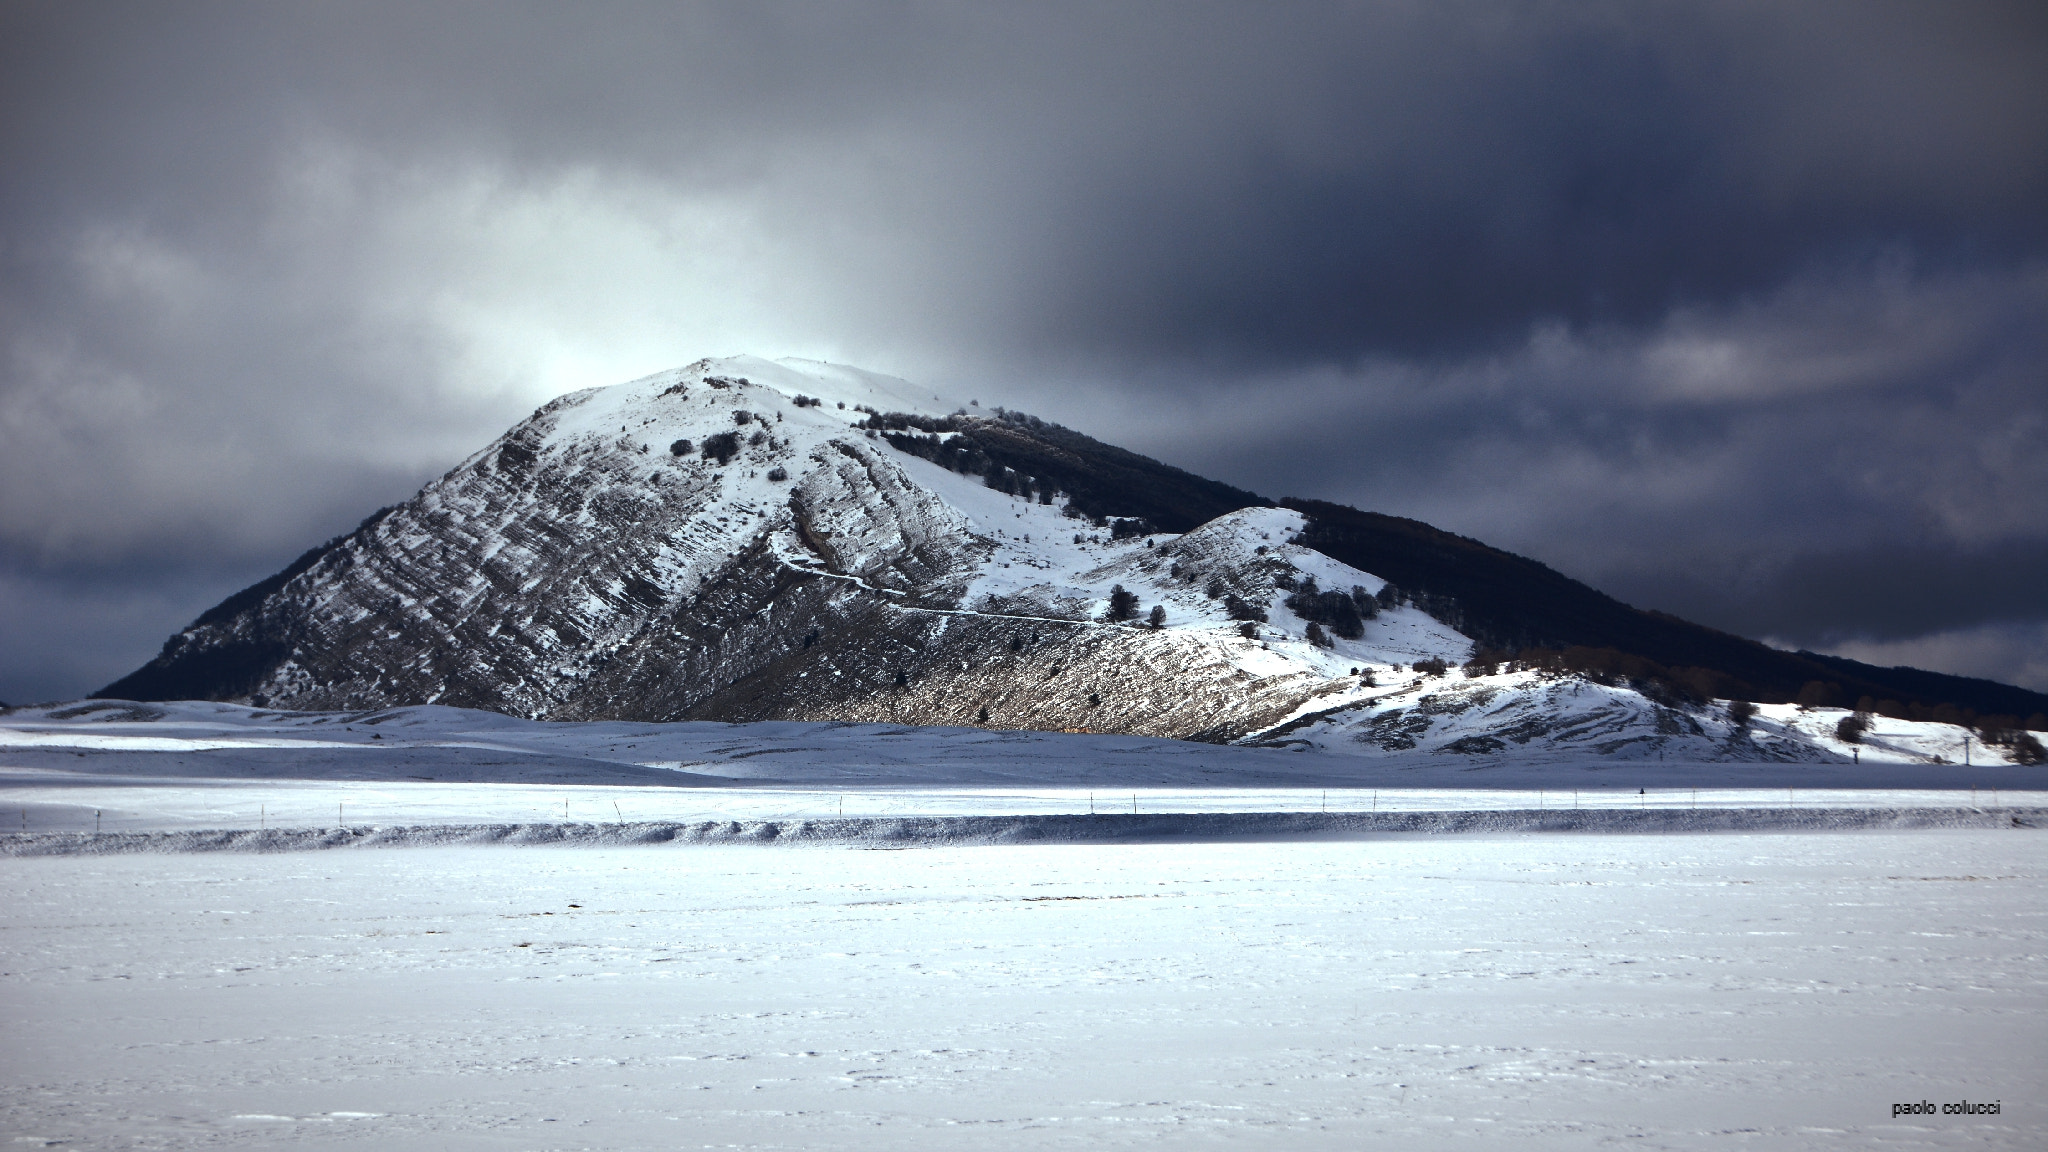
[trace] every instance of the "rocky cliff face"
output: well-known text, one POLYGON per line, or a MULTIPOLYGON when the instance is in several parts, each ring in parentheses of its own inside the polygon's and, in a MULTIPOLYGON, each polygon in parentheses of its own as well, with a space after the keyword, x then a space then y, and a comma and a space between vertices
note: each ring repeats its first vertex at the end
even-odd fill
MULTIPOLYGON (((1464 605, 1417 588, 1432 554, 1383 544, 1436 530, 1389 520, 1407 536, 1267 502, 1026 417, 959 409, 899 380, 826 364, 734 357, 558 398, 419 493, 210 611, 167 643, 161 656, 100 695, 143 700, 218 699, 283 709, 343 710, 437 703, 553 720, 848 720, 1092 731, 1482 754, 1531 745, 1570 747, 1605 756, 1646 754, 1679 738, 1744 759, 1767 755, 1724 722, 1612 684, 1561 695, 1557 679, 1520 669, 1461 681, 1440 671, 1474 655, 1464 605), (1403 564, 1404 591, 1311 545, 1357 560, 1382 553, 1403 564)), ((1497 558, 1511 591, 1552 580, 1597 597, 1538 565, 1440 534, 1424 542, 1469 582, 1497 558)))

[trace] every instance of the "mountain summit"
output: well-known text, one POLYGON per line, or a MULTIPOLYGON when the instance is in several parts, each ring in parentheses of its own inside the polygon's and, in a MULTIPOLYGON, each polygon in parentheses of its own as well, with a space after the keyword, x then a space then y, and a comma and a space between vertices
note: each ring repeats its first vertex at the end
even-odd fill
POLYGON ((1271 502, 1021 414, 955 405, 899 379, 819 362, 729 357, 556 399, 420 492, 204 613, 147 665, 97 695, 139 700, 212 699, 294 710, 352 710, 434 702, 552 720, 851 720, 1133 733, 1212 740, 1339 742, 1371 750, 1484 753, 1533 746, 1644 756, 1678 741, 1711 758, 1810 758, 1840 751, 1712 704, 1715 699, 1879 707, 1908 721, 2042 712, 2048 697, 2002 685, 1787 652, 1626 606, 1535 563, 1417 523, 1313 501, 1271 502))

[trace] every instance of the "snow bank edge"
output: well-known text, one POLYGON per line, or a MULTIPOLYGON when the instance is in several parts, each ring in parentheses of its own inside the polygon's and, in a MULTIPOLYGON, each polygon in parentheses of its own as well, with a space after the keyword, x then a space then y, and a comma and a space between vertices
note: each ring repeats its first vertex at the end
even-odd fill
POLYGON ((1346 839, 1399 834, 1614 833, 1646 834, 1949 829, 2048 829, 2048 808, 1771 808, 1524 810, 1354 813, 1267 813, 1042 815, 624 823, 524 823, 110 833, 17 833, 0 835, 0 857, 229 852, 271 853, 336 848, 413 847, 472 845, 603 847, 698 844, 872 847, 1346 839))

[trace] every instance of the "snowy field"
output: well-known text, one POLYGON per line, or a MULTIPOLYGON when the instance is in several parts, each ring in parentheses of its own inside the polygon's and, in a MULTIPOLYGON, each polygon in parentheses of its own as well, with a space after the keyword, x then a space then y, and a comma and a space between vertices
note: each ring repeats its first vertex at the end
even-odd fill
POLYGON ((421 707, 370 713, 288 713, 209 703, 133 705, 101 701, 0 713, 0 831, 29 833, 546 822, 574 823, 1107 813, 1346 812, 1601 808, 2036 808, 2048 806, 2048 769, 2009 764, 1687 761, 1564 756, 1342 755, 1315 750, 1227 747, 1145 737, 820 723, 542 723, 453 708, 421 707))
POLYGON ((207 704, 98 705, 15 710, 0 717, 0 978, 9 1024, 0 1056, 0 1131, 16 1145, 119 1149, 1191 1148, 1463 1148, 1488 1135, 1536 1148, 2041 1148, 2048 1136, 2039 1090, 2048 1060, 2048 844, 2042 771, 2013 765, 1348 756, 1122 737, 827 724, 543 724, 450 709, 299 715, 207 704), (434 834, 486 823, 627 839, 647 822, 1011 816, 1128 815, 1192 814, 1123 843, 866 847, 694 843, 178 852, 204 830, 333 829, 333 843, 377 843, 379 828, 434 834), (1913 831, 1433 835, 1375 832, 1231 838, 1270 813, 1504 813, 1597 809, 1612 827, 1676 826, 1737 808, 1735 827, 1783 828, 1828 811, 1946 810, 1994 827, 1913 831), (145 845, 96 856, 94 829, 145 845), (1966 1099, 1998 1113, 1945 1116, 1938 1106, 1966 1099), (1894 1117, 1892 1105, 1926 1100, 1935 1114, 1894 1117))
POLYGON ((2048 1057, 2048 838, 2026 830, 1808 835, 1401 837, 1346 842, 946 848, 914 851, 725 847, 594 849, 437 848, 300 854, 8 859, 0 948, 9 1017, 0 1123, 16 1145, 100 1148, 660 1149, 689 1148, 1468 1148, 1484 1137, 1535 1148, 2042 1148, 2048 1133, 2040 1091, 2048 1057), (1998 1115, 1941 1116, 1940 1103, 1998 1102, 1998 1115), (1938 1114, 1894 1118, 1893 1104, 1925 1100, 1938 1114))

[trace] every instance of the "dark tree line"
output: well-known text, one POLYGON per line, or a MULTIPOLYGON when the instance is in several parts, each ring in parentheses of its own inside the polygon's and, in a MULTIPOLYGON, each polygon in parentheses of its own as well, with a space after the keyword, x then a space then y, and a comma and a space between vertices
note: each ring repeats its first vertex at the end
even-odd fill
POLYGON ((1769 703, 1794 703, 1812 682, 1836 685, 1842 704, 1864 695, 1893 700, 1913 719, 1948 704, 1955 715, 2048 716, 2048 695, 2010 685, 1907 668, 1883 668, 1813 652, 1787 652, 1662 613, 1633 608, 1536 562, 1415 521, 1319 501, 1288 499, 1281 504, 1309 515, 1308 527, 1294 542, 1399 584, 1398 595, 1487 648, 1511 654, 1584 650, 1627 654, 1670 673, 1653 678, 1690 697, 1742 698, 1769 703))
POLYGON ((1531 670, 1576 675, 1597 683, 1632 688, 1653 700, 1671 706, 1697 706, 1713 698, 1741 698, 1736 681, 1710 669, 1688 666, 1673 667, 1612 648, 1577 646, 1560 649, 1534 647, 1517 650, 1482 649, 1464 666, 1468 676, 1531 670))
POLYGON ((946 425, 960 422, 960 417, 929 418, 893 413, 886 418, 870 416, 869 425, 894 421, 917 421, 909 427, 936 426, 938 431, 922 433, 905 429, 891 429, 882 432, 882 438, 897 450, 925 459, 963 475, 980 476, 987 487, 1027 499, 1036 498, 1040 504, 1050 504, 1057 491, 1038 477, 1022 473, 982 452, 970 441, 955 437, 949 440, 942 433, 950 432, 946 425))
MULTIPOLYGON (((1062 492, 1075 512, 1101 524, 1112 518, 1142 520, 1148 532, 1185 532, 1220 515, 1246 507, 1269 506, 1271 502, 1255 494, 1197 476, 1029 415, 997 408, 992 416, 956 414, 939 418, 896 412, 870 414, 863 426, 881 433, 924 433, 934 448, 943 434, 958 434, 949 447, 996 463, 1037 480, 1037 490, 1062 492)), ((891 445, 953 468, 911 442, 888 436, 891 445)), ((953 467, 957 470, 986 474, 986 467, 953 467)))

